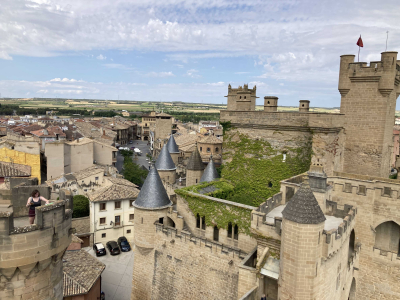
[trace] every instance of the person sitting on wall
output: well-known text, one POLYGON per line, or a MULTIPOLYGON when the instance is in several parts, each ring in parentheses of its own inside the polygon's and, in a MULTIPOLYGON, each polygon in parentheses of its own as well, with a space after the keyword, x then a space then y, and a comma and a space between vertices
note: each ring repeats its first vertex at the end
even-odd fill
POLYGON ((32 196, 28 198, 27 205, 25 206, 29 207, 29 220, 30 224, 33 224, 35 219, 35 208, 39 206, 41 206, 41 201, 45 201, 47 205, 48 203, 49 205, 49 200, 45 199, 44 197, 40 196, 40 192, 38 190, 34 190, 31 195, 32 196))

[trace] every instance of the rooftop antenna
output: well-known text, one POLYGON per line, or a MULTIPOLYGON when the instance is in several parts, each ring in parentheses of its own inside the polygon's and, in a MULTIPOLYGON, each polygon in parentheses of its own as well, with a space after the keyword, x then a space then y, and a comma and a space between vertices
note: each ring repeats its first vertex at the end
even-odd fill
MULTIPOLYGON (((385 32, 387 33, 386 45, 385 52, 387 51, 388 37, 388 35, 389 31, 385 32)), ((0 95, 1 95, 1 94, 0 93, 0 95)))

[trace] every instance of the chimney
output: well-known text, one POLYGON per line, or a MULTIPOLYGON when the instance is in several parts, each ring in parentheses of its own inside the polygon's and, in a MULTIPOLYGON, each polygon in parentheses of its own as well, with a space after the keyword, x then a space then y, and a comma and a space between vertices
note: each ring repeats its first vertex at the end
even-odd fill
POLYGON ((309 112, 309 107, 310 101, 308 100, 300 100, 299 103, 299 112, 309 112))
POLYGON ((272 96, 265 96, 264 99, 264 111, 269 112, 276 112, 277 110, 278 97, 272 96))

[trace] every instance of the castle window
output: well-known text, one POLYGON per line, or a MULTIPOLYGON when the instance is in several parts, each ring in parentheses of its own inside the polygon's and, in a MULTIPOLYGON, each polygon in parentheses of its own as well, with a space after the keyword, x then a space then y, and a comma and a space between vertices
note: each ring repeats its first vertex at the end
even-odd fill
POLYGON ((383 196, 391 197, 391 188, 389 187, 384 187, 383 192, 383 196))
POLYGON ((121 207, 121 201, 116 201, 115 204, 115 209, 120 209, 121 207))
POLYGON ((200 222, 201 223, 199 214, 197 214, 196 217, 196 228, 200 228, 200 224, 201 226, 200 222))
POLYGON ((106 218, 104 217, 102 218, 100 218, 100 225, 105 225, 106 223, 106 218))
POLYGON ((207 151, 207 152, 211 152, 211 150, 208 146, 207 151))
POLYGON ((218 242, 219 240, 219 230, 217 226, 215 224, 213 232, 213 240, 218 242))
POLYGON ((353 192, 352 191, 352 187, 351 183, 345 183, 344 190, 344 192, 349 193, 353 192))
POLYGON ((106 233, 102 233, 102 238, 105 238, 106 237, 106 233))
POLYGON ((243 98, 241 97, 240 95, 239 99, 243 98))
POLYGON ((395 253, 399 256, 400 233, 400 226, 396 223, 392 221, 388 221, 381 224, 375 229, 375 243, 374 248, 380 249, 382 251, 395 253))
POLYGON ((162 224, 163 224, 163 218, 159 218, 159 223, 162 224))
POLYGON ((246 99, 246 96, 244 96, 244 99, 246 99))
POLYGON ((270 101, 268 101, 267 104, 270 104, 270 101))
POLYGON ((128 231, 127 229, 127 234, 130 234, 131 232, 130 228, 128 231))
POLYGON ((198 179, 196 179, 196 185, 198 183, 198 179))
POLYGON ((238 240, 238 226, 239 225, 235 224, 234 229, 234 239, 237 240, 238 240))
POLYGON ((99 177, 95 177, 96 182, 98 179, 99 181, 99 177))
POLYGON ((268 182, 268 187, 271 188, 273 186, 271 181, 268 182))
POLYGON ((129 201, 130 207, 135 207, 133 206, 134 202, 135 201, 129 201))
POLYGON ((132 221, 134 220, 134 214, 129 214, 129 220, 132 221))
POLYGON ((217 146, 215 149, 215 152, 218 152, 219 150, 219 148, 217 146))
POLYGON ((362 195, 366 195, 366 186, 362 185, 360 185, 358 189, 358 194, 362 195))
POLYGON ((205 217, 204 215, 201 219, 202 222, 201 227, 204 231, 206 228, 206 224, 205 217))
POLYGON ((232 224, 230 221, 228 224, 228 229, 227 234, 228 238, 232 238, 232 224))
POLYGON ((202 147, 200 147, 200 151, 202 151, 202 147))

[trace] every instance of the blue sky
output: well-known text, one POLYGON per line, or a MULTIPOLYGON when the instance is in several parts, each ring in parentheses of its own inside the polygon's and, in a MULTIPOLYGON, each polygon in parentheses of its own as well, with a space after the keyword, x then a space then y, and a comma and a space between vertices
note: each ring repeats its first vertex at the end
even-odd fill
POLYGON ((133 1, 105 0, 88 1, 74 0, 0 0, 0 92, 3 97, 46 97, 112 99, 148 101, 178 101, 212 103, 226 103, 227 87, 229 83, 234 87, 248 82, 249 86, 257 85, 258 104, 262 104, 263 96, 279 96, 279 105, 298 105, 298 99, 310 99, 312 106, 329 107, 340 106, 340 95, 337 90, 339 58, 341 54, 357 54, 356 41, 361 33, 365 44, 361 51, 361 61, 379 60, 381 52, 385 50, 386 32, 389 31, 388 50, 396 51, 400 50, 400 4, 396 1, 329 1, 205 0, 137 0, 133 1))

